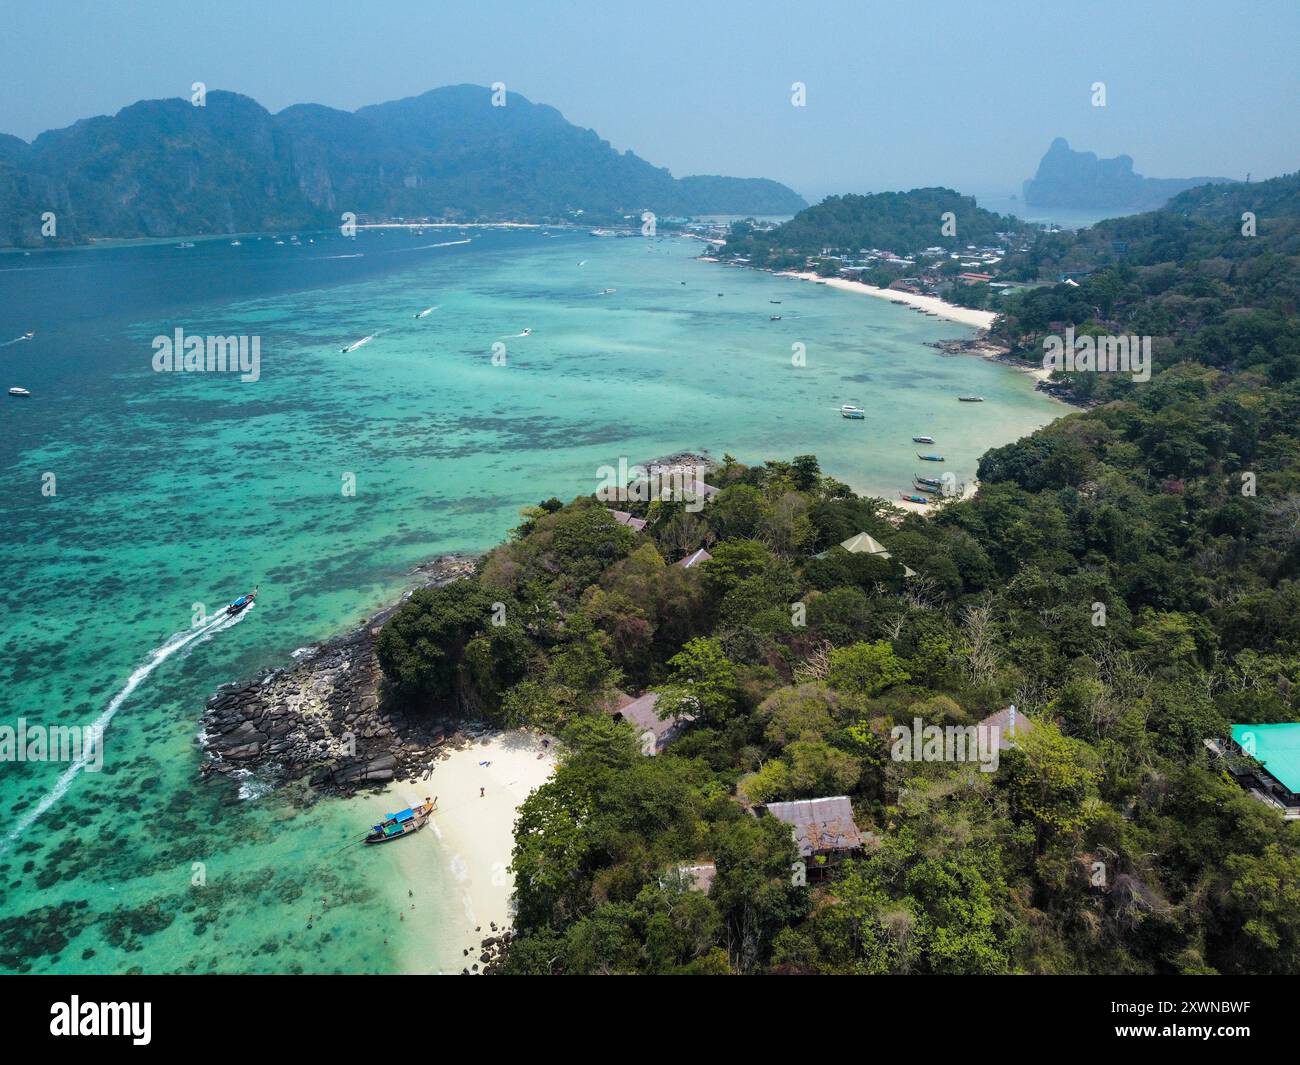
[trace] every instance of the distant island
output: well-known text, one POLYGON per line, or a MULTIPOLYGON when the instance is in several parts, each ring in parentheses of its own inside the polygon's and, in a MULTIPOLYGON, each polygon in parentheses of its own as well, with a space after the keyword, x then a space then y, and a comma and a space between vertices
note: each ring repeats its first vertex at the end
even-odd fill
POLYGON ((1040 162, 1036 175, 1023 184, 1023 197, 1027 206, 1079 209, 1151 210, 1159 208, 1180 192, 1202 185, 1229 183, 1232 179, 1220 177, 1151 178, 1135 173, 1131 156, 1122 155, 1109 159, 1100 159, 1095 153, 1074 151, 1065 138, 1056 137, 1040 162))
POLYGON ((345 210, 362 220, 423 219, 458 222, 504 220, 610 222, 651 211, 662 217, 709 214, 787 215, 807 206, 801 196, 774 180, 712 176, 677 177, 627 151, 620 153, 593 131, 570 124, 558 111, 508 91, 504 106, 494 106, 492 89, 460 84, 348 112, 313 104, 294 105, 273 115, 251 98, 225 91, 207 91, 202 107, 185 98, 146 101, 39 136, 31 143, 0 133, 0 246, 36 247, 106 238, 161 237, 336 226, 345 210), (53 240, 40 232, 45 211, 56 216, 57 234, 53 240))

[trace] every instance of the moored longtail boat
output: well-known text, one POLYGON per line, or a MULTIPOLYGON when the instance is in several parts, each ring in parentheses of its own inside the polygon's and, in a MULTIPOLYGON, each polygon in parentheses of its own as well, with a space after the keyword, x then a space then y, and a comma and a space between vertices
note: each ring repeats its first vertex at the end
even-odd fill
POLYGON ((945 461, 944 456, 931 454, 917 454, 918 459, 925 461, 937 462, 941 462, 945 461))
POLYGON ((372 832, 364 838, 363 842, 367 844, 376 844, 385 843, 415 833, 425 826, 431 814, 436 808, 436 801, 426 797, 425 802, 418 806, 387 814, 382 822, 373 826, 372 832))

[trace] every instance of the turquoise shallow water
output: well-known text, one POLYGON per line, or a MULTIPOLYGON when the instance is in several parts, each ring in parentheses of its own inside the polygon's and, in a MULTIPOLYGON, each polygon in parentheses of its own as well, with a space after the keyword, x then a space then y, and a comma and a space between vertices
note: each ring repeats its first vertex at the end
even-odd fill
POLYGON ((344 846, 379 811, 365 798, 298 809, 284 797, 246 785, 244 799, 197 781, 197 737, 204 698, 218 683, 287 661, 293 649, 337 633, 401 592, 414 565, 442 552, 482 549, 504 537, 524 503, 596 490, 599 466, 698 447, 751 460, 815 452, 832 475, 891 497, 919 467, 910 435, 929 432, 948 462, 925 467, 971 478, 981 451, 1041 426, 1060 412, 1025 376, 971 357, 944 358, 923 343, 970 332, 866 296, 696 261, 695 241, 595 238, 581 233, 441 231, 302 235, 301 247, 258 239, 0 256, 0 344, 35 329, 36 339, 0 346, 4 382, 34 392, 0 406, 0 559, 3 666, 0 723, 89 724, 112 709, 102 772, 75 774, 58 793, 67 764, 0 764, 0 969, 40 971, 392 971, 399 968, 460 969, 460 945, 438 935, 437 907, 452 904, 449 883, 418 884, 422 921, 394 927, 394 899, 406 893, 393 856, 344 846), (188 334, 260 335, 262 378, 153 372, 151 339, 180 327, 188 334), (198 603, 211 610, 258 582, 262 596, 237 624, 200 633, 190 627, 198 603), (867 408, 863 423, 838 417, 844 401, 867 408), (807 366, 790 365, 794 343, 805 345, 807 366), (956 403, 966 391, 985 395, 984 405, 956 403), (56 494, 41 494, 45 473, 55 474, 56 494), (505 366, 492 363, 495 342, 505 344, 505 366))

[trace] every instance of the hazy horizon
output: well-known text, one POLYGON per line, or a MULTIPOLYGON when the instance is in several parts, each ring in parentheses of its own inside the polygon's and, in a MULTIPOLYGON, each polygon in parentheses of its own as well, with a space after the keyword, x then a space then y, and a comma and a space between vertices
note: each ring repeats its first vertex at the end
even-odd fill
POLYGON ((997 21, 987 11, 944 1, 918 9, 872 9, 834 1, 797 15, 778 4, 661 4, 650 24, 638 10, 612 10, 583 0, 557 12, 508 2, 486 8, 458 2, 437 10, 403 0, 349 18, 323 15, 307 0, 285 0, 273 9, 237 0, 206 10, 182 9, 153 0, 109 9, 78 1, 53 9, 29 0, 14 0, 10 23, 24 44, 0 71, 1 130, 25 139, 147 99, 188 96, 193 81, 249 96, 274 113, 299 102, 350 110, 452 84, 505 82, 508 90, 556 108, 570 121, 678 176, 704 174, 773 178, 814 202, 828 194, 944 185, 985 197, 1017 193, 1055 136, 1102 157, 1129 154, 1138 173, 1154 177, 1272 177, 1298 168, 1280 134, 1292 124, 1300 79, 1289 49, 1300 34, 1300 5, 1269 2, 1242 13, 1207 3, 1154 3, 1139 11, 1109 0, 1082 10, 1046 12, 1003 4, 997 21), (806 84, 807 107, 791 106, 791 85, 806 84), (1106 107, 1093 107, 1091 85, 1106 83, 1106 107), (74 62, 83 74, 74 80, 62 75, 74 62))

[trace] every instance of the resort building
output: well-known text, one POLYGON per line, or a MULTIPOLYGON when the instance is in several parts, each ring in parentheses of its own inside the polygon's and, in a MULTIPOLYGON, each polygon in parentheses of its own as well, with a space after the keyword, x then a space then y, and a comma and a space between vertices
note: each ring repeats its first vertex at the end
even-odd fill
POLYGON ((691 891, 708 894, 717 871, 714 862, 679 865, 659 876, 659 883, 662 888, 675 887, 678 892, 691 891))
POLYGON ((1286 820, 1300 820, 1300 722, 1268 724, 1232 724, 1230 738, 1204 740, 1205 746, 1223 761, 1223 766, 1236 782, 1255 798, 1281 812, 1286 820))
POLYGON ((861 853, 865 840, 854 822, 851 801, 845 795, 815 799, 770 803, 756 807, 757 811, 774 817, 790 825, 801 857, 805 861, 808 881, 823 879, 830 875, 843 858, 861 853))
MULTIPOLYGON (((891 555, 882 544, 865 532, 860 533, 842 542, 840 546, 852 553, 863 553, 870 554, 883 559, 892 559, 891 555)), ((915 571, 903 564, 904 577, 916 576, 915 571)))
POLYGON ((681 568, 688 569, 704 562, 709 561, 712 557, 705 549, 701 548, 679 560, 674 565, 681 568))
POLYGON ((1016 737, 1026 735, 1034 726, 1033 721, 1017 711, 1013 703, 1008 707, 989 716, 977 723, 979 728, 995 728, 997 732, 997 746, 1000 751, 1016 746, 1016 737))
POLYGON ((616 521, 631 528, 635 531, 642 531, 646 526, 647 522, 643 519, 636 518, 629 513, 613 509, 612 513, 616 521))
POLYGON ((634 727, 642 743, 642 752, 647 755, 657 755, 680 734, 693 717, 687 715, 661 720, 656 711, 659 695, 654 692, 647 692, 635 697, 622 694, 610 711, 615 720, 623 721, 634 727))

